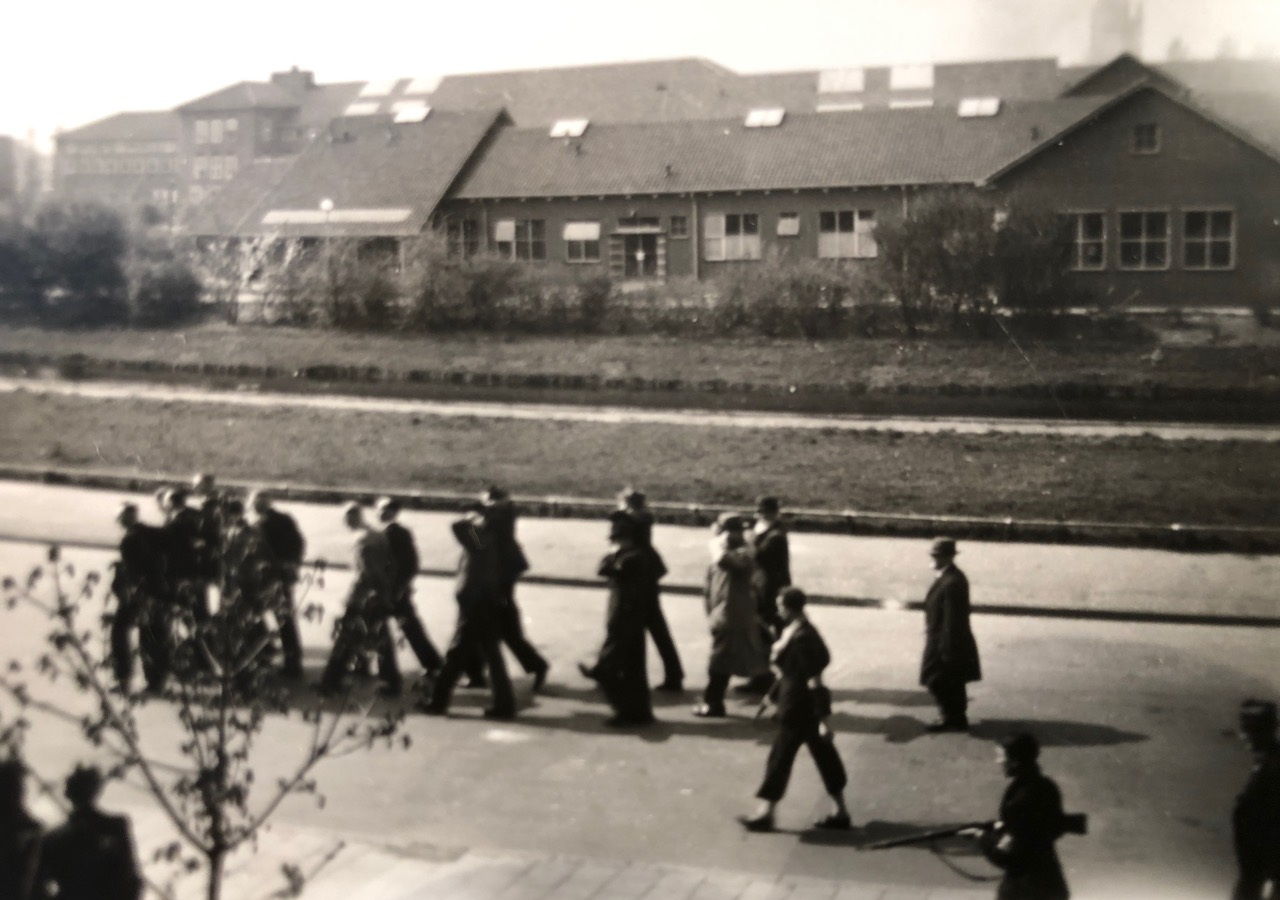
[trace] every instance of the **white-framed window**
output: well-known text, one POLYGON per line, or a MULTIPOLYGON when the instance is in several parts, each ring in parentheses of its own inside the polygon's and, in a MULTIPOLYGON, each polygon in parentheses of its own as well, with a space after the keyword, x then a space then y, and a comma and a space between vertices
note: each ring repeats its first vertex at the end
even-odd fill
POLYGON ((1154 123, 1141 123, 1133 126, 1131 150, 1136 154, 1157 154, 1161 148, 1161 131, 1159 125, 1154 123))
POLYGON ((528 219, 516 220, 508 219, 495 222, 495 243, 499 254, 509 259, 530 260, 546 260, 546 235, 545 220, 537 219, 528 219))
POLYGON ((224 129, 228 142, 233 142, 238 132, 238 119, 234 118, 229 118, 225 120, 224 129))
POLYGON ((1170 217, 1168 211, 1129 211, 1119 213, 1119 244, 1120 254, 1119 267, 1125 270, 1148 271, 1169 269, 1170 217))
POLYGON ((681 215, 672 215, 670 221, 669 237, 673 239, 687 239, 689 236, 689 224, 688 217, 681 215))
MULTIPOLYGON (((457 258, 470 258, 478 254, 480 249, 480 230, 478 221, 471 218, 449 219, 446 225, 447 244, 449 256, 457 258)), ((512 232, 514 235, 514 224, 512 232)))
POLYGON ((224 170, 223 163, 223 157, 219 156, 213 156, 208 158, 208 176, 210 180, 222 180, 224 170))
POLYGON ((856 93, 865 91, 865 71, 862 67, 837 68, 819 71, 818 84, 818 93, 856 93))
POLYGON ((199 119, 194 122, 194 139, 196 144, 204 144, 209 142, 209 124, 207 120, 199 119))
POLYGON ((566 261, 576 263, 600 262, 600 223, 596 221, 570 221, 565 223, 561 237, 565 243, 566 261))
POLYGON ((703 226, 704 257, 707 261, 756 260, 761 258, 761 246, 758 213, 741 213, 725 214, 715 213, 706 215, 703 226))
POLYGON ((220 119, 214 119, 209 121, 209 142, 212 144, 221 144, 223 140, 223 130, 224 122, 220 119))
POLYGON ((934 85, 934 68, 932 64, 918 64, 916 65, 899 65, 890 67, 889 80, 891 90, 932 89, 934 85))
POLYGON ((791 237, 798 236, 800 232, 800 217, 798 213, 790 212, 784 212, 779 214, 776 229, 776 234, 780 237, 791 237))
POLYGON ((1106 269, 1107 251, 1107 238, 1106 215, 1100 211, 1070 213, 1072 228, 1073 243, 1071 269, 1077 271, 1099 271, 1106 269))
POLYGON ((819 226, 818 257, 823 258, 875 258, 879 251, 874 238, 875 210, 836 210, 819 212, 819 226))
POLYGON ((1183 243, 1182 264, 1185 269, 1198 270, 1229 270, 1234 268, 1236 235, 1234 211, 1221 209, 1183 210, 1183 243))

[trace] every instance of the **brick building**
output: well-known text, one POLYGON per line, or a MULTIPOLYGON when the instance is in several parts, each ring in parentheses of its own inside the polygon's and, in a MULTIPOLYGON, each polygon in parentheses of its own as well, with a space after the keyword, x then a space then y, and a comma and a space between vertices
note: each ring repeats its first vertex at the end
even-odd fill
POLYGON ((89 201, 113 207, 129 215, 143 216, 151 220, 171 220, 178 203, 181 180, 179 145, 179 117, 170 112, 123 112, 56 136, 52 186, 56 195, 69 200, 89 201))

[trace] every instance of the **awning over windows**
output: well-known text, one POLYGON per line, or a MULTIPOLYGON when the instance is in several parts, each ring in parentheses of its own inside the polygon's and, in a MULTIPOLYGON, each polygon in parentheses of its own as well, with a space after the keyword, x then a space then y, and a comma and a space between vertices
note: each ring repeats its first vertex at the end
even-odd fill
POLYGON ((600 237, 600 222, 578 221, 572 221, 565 224, 563 232, 563 241, 598 241, 600 237))
POLYGON ((494 238, 495 242, 514 242, 515 236, 515 224, 514 220, 509 219, 505 220, 499 220, 495 223, 494 232, 494 238))

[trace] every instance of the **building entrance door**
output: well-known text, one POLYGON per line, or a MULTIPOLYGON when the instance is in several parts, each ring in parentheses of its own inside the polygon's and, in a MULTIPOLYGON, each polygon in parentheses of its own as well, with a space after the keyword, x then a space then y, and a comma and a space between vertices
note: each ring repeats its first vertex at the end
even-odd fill
POLYGON ((651 233, 626 234, 624 242, 625 261, 624 272, 626 278, 643 278, 656 277, 659 271, 658 264, 658 235, 651 233))

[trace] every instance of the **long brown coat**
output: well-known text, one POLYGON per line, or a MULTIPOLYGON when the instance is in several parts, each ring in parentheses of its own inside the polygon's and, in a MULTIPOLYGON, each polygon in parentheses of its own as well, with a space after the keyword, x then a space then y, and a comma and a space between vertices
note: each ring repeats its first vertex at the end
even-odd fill
POLYGON ((767 671, 767 649, 764 644, 753 584, 755 565, 752 549, 744 546, 723 551, 708 569, 705 604, 712 641, 709 670, 715 673, 749 677, 767 671))
POLYGON ((970 610, 969 587, 966 576, 953 563, 940 572, 930 589, 924 602, 925 620, 925 644, 921 666, 920 683, 926 687, 940 677, 958 678, 966 682, 981 681, 981 670, 978 650, 970 625, 970 610))

